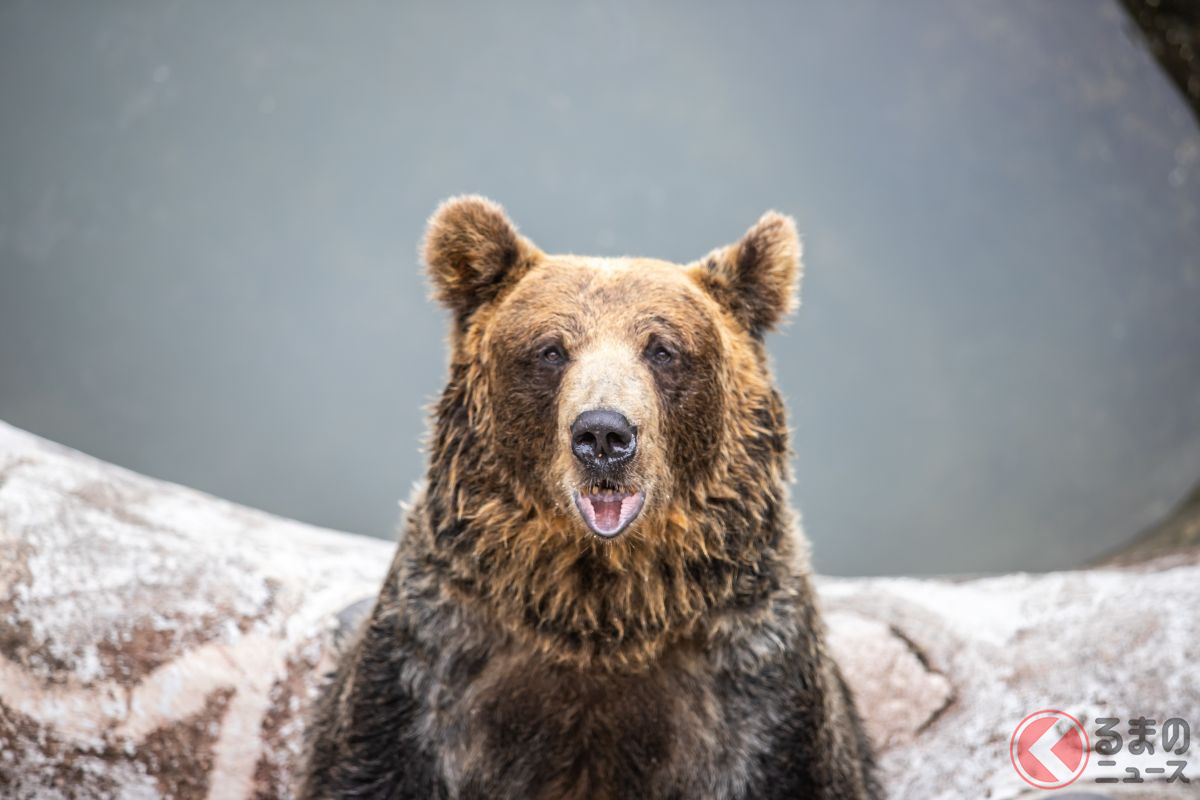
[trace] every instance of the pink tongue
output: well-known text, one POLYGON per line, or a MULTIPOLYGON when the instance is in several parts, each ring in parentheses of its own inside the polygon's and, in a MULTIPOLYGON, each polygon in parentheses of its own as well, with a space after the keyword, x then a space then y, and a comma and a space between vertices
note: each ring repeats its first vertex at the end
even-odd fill
POLYGON ((616 528, 620 520, 622 502, 620 498, 609 500, 594 497, 590 498, 595 518, 596 525, 599 529, 607 531, 616 528))

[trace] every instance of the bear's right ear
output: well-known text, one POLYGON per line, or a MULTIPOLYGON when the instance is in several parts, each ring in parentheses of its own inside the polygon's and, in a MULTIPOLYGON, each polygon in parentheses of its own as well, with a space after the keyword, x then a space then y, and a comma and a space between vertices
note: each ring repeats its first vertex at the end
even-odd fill
POLYGON ((483 197, 471 195, 451 198, 440 205, 428 222, 423 247, 423 257, 437 299, 454 313, 460 322, 464 321, 479 307, 497 296, 503 288, 525 271, 542 254, 533 244, 519 234, 500 205, 483 197))

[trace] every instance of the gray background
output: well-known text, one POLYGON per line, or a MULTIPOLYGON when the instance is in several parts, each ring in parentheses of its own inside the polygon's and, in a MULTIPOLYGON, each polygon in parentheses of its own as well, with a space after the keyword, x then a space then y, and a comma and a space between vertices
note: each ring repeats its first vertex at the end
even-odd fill
POLYGON ((690 259, 736 237, 769 206, 795 214, 806 237, 808 271, 800 317, 770 344, 792 416, 799 502, 822 571, 859 574, 1034 569, 1070 565, 1119 543, 1169 508, 1200 475, 1200 143, 1194 121, 1119 9, 1109 2, 908 3, 326 3, 322 2, 2 3, 0 7, 0 418, 130 468, 318 524, 390 537, 400 500, 422 473, 423 408, 438 391, 445 367, 442 314, 427 302, 415 255, 425 218, 442 197, 471 190, 495 197, 543 249, 690 259))

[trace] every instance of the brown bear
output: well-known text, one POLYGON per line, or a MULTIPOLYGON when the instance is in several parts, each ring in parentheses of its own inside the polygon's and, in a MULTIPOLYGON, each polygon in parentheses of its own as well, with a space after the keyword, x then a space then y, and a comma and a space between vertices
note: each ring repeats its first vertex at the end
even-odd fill
POLYGON ((787 502, 789 444, 783 403, 772 382, 763 338, 796 304, 801 249, 792 219, 768 212, 736 243, 683 266, 652 259, 546 255, 518 232, 499 206, 481 197, 459 197, 442 204, 429 222, 423 255, 436 296, 453 314, 449 379, 434 412, 427 481, 410 506, 393 563, 373 610, 345 651, 315 713, 300 794, 305 798, 617 799, 643 798, 879 798, 871 751, 847 687, 826 649, 803 538, 787 502))

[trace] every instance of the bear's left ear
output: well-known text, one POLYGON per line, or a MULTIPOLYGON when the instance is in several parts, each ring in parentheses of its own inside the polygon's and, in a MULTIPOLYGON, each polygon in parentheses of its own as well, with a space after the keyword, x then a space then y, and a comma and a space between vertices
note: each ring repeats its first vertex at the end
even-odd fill
POLYGON ((794 220, 789 216, 770 210, 736 243, 714 251, 699 263, 699 277, 701 282, 755 338, 761 338, 765 332, 772 329, 798 305, 798 290, 802 272, 801 245, 794 220))
POLYGON ((428 222, 423 248, 423 257, 437 299, 455 314, 462 323, 478 308, 495 297, 541 255, 537 247, 519 234, 501 206, 486 198, 472 195, 453 197, 440 205, 428 222))

